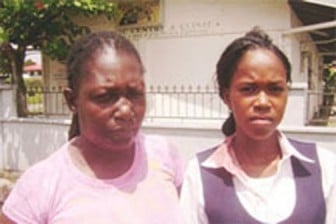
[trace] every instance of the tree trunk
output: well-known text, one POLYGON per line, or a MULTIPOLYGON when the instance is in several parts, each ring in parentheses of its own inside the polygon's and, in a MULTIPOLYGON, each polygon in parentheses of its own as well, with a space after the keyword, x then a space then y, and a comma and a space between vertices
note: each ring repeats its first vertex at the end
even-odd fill
POLYGON ((28 115, 27 103, 26 98, 26 88, 23 80, 22 73, 18 77, 18 82, 16 86, 16 93, 17 111, 18 117, 27 117, 28 115))
POLYGON ((12 60, 12 69, 13 81, 16 87, 15 94, 16 92, 15 100, 16 98, 17 112, 18 117, 27 117, 28 115, 27 103, 26 98, 26 87, 24 83, 23 74, 23 70, 25 54, 25 47, 18 47, 18 48, 14 50, 12 55, 14 58, 14 60, 12 60))

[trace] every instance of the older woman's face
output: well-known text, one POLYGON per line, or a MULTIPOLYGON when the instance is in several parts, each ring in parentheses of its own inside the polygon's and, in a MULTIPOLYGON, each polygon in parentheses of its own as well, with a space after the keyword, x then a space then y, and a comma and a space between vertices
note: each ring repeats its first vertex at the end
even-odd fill
POLYGON ((265 49, 253 49, 247 51, 241 59, 237 66, 236 70, 233 75, 229 89, 225 90, 222 95, 226 103, 232 111, 236 122, 236 131, 253 139, 262 139, 272 134, 282 119, 285 109, 287 101, 288 91, 286 72, 285 68, 282 62, 272 51, 265 49))
POLYGON ((84 70, 83 78, 80 82, 77 96, 75 102, 77 109, 81 134, 91 141, 105 148, 119 149, 131 146, 140 127, 145 113, 146 104, 145 97, 145 86, 143 78, 141 65, 135 56, 131 54, 121 51, 117 53, 115 49, 107 47, 102 51, 98 52, 96 56, 87 64, 84 70))

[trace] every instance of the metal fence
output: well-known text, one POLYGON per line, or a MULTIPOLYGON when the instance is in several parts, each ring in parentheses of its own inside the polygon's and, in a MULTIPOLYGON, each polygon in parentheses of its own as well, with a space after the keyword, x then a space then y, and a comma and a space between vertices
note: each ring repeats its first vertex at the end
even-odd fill
POLYGON ((307 119, 306 123, 309 125, 333 126, 336 126, 336 89, 333 90, 329 92, 317 91, 311 91, 311 90, 307 92, 307 98, 306 102, 307 102, 306 108, 307 106, 307 119))
MULTIPOLYGON (((149 86, 146 91, 147 103, 147 108, 146 119, 150 121, 159 120, 222 120, 227 114, 227 108, 220 99, 216 90, 207 86, 203 87, 199 86, 159 86, 149 86)), ((70 113, 67 107, 63 94, 63 87, 34 87, 27 90, 28 109, 30 116, 51 117, 68 117, 70 113)))
POLYGON ((27 103, 28 111, 30 116, 54 117, 68 117, 70 113, 65 100, 63 96, 63 92, 64 88, 60 86, 61 87, 32 87, 27 90, 27 103))
POLYGON ((207 86, 203 87, 199 86, 194 87, 192 86, 171 86, 173 87, 165 86, 150 86, 147 92, 147 98, 148 106, 146 118, 151 120, 155 119, 196 120, 223 120, 223 118, 227 116, 228 109, 220 99, 216 90, 207 86))
MULTIPOLYGON (((159 86, 149 86, 146 91, 147 99, 147 110, 145 118, 147 121, 164 120, 172 121, 173 120, 179 121, 190 120, 202 120, 206 121, 213 120, 223 120, 228 114, 228 109, 221 100, 216 89, 206 86, 159 86)), ((46 88, 37 87, 28 89, 27 93, 29 116, 52 117, 69 117, 70 113, 63 96, 63 87, 56 87, 46 88)), ((317 91, 308 91, 307 94, 306 106, 307 110, 306 125, 318 125, 329 126, 331 123, 336 125, 336 102, 335 104, 336 95, 335 91, 328 93, 317 91)))

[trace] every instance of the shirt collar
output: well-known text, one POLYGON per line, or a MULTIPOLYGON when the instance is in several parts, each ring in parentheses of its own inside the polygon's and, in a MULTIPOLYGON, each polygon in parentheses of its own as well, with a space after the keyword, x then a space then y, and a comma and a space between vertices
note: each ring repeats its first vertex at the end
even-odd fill
MULTIPOLYGON (((234 175, 241 174, 242 170, 241 170, 231 146, 232 141, 235 135, 234 134, 226 138, 223 143, 218 146, 215 150, 206 160, 201 163, 201 166, 209 168, 219 168, 224 167, 228 171, 234 175)), ((289 141, 288 139, 282 132, 278 131, 278 138, 282 153, 283 156, 281 160, 283 161, 293 156, 300 160, 311 163, 315 161, 305 156, 297 150, 295 148, 289 141)))
POLYGON ((301 153, 291 144, 286 136, 281 132, 279 132, 279 143, 282 151, 283 159, 286 159, 290 157, 291 156, 293 156, 300 160, 311 163, 314 163, 314 160, 306 156, 301 153))

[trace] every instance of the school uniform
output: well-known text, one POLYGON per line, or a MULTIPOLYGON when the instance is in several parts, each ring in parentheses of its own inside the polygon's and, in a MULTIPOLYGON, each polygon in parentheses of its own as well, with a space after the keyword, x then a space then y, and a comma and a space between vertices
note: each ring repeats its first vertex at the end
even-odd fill
POLYGON ((282 157, 278 164, 276 173, 270 177, 262 178, 252 178, 246 175, 237 162, 231 143, 234 136, 229 136, 222 144, 199 153, 189 162, 181 195, 181 204, 187 223, 193 224, 240 223, 248 224, 261 223, 292 223, 301 224, 336 223, 335 213, 336 209, 335 195, 336 171, 336 155, 312 143, 306 143, 288 139, 285 135, 279 132, 279 141, 282 152, 282 157))

